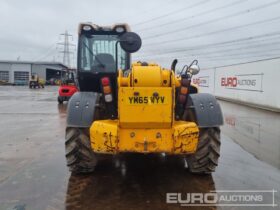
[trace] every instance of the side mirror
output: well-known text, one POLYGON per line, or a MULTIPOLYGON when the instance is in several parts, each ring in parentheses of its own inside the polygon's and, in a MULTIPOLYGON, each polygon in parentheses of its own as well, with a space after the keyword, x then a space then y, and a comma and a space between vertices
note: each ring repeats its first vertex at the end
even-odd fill
POLYGON ((125 51, 129 53, 133 53, 137 51, 141 48, 142 43, 141 39, 139 35, 133 32, 125 32, 120 38, 120 42, 121 48, 125 51))
POLYGON ((194 64, 190 66, 188 70, 188 71, 191 75, 195 75, 199 73, 200 71, 200 69, 198 65, 196 64, 194 64))

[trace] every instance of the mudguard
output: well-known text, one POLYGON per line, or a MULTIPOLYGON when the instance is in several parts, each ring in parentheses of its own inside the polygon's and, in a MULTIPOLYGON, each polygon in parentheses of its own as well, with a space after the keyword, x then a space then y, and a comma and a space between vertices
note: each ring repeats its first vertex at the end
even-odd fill
POLYGON ((86 128, 90 127, 94 119, 94 114, 95 108, 99 98, 99 94, 98 93, 90 92, 76 92, 70 99, 68 104, 67 113, 67 127, 82 127, 86 128))
POLYGON ((195 94, 189 94, 185 112, 184 114, 184 118, 188 121, 193 121, 197 123, 198 127, 218 127, 222 125, 223 125, 223 117, 221 109, 219 104, 215 97, 213 95, 206 93, 199 93, 195 94))

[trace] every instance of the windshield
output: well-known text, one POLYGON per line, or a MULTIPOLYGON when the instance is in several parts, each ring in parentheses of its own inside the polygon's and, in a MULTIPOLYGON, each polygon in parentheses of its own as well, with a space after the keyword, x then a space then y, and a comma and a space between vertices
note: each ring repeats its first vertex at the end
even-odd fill
MULTIPOLYGON (((116 60, 115 55, 115 51, 116 43, 119 37, 118 35, 94 35, 88 36, 82 35, 80 39, 79 52, 80 53, 79 60, 80 58, 79 65, 79 69, 85 71, 92 71, 99 72, 103 71, 108 72, 113 72, 116 70, 115 63, 116 60)), ((118 46, 118 68, 126 69, 127 53, 118 46)))

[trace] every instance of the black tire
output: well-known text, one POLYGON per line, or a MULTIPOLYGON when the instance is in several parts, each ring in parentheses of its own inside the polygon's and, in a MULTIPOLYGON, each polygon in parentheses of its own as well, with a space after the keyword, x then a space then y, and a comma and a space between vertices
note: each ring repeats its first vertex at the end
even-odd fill
POLYGON ((63 104, 63 100, 59 95, 58 97, 58 102, 59 104, 63 104))
POLYGON ((97 163, 97 158, 93 151, 91 147, 90 142, 88 135, 84 129, 74 128, 66 128, 66 140, 65 145, 66 155, 67 167, 68 165, 70 171, 76 174, 81 173, 88 173, 93 172, 97 163))
POLYGON ((187 156, 186 158, 188 165, 189 171, 193 173, 200 174, 209 174, 215 171, 215 169, 218 165, 218 160, 220 156, 220 144, 221 146, 220 137, 220 129, 217 127, 213 128, 201 128, 200 131, 199 136, 199 140, 196 153, 187 156))

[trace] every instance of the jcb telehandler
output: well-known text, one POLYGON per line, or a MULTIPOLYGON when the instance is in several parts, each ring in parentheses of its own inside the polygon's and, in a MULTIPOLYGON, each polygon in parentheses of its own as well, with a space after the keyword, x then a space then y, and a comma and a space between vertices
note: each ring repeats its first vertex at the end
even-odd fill
POLYGON ((73 95, 68 104, 68 110, 66 134, 66 158, 69 169, 75 173, 83 173, 92 172, 96 166, 99 154, 138 153, 164 153, 168 155, 182 155, 186 158, 190 172, 206 174, 213 172, 218 164, 218 159, 220 155, 220 127, 223 123, 222 112, 216 100, 212 95, 198 92, 197 88, 191 84, 191 76, 200 72, 196 61, 185 67, 177 77, 175 73, 176 59, 172 64, 170 69, 166 69, 156 64, 141 62, 130 64, 130 54, 140 49, 141 45, 141 40, 139 36, 131 31, 126 24, 118 24, 111 27, 104 27, 89 23, 84 23, 79 26, 78 61, 78 70, 77 75, 79 91, 73 95))

